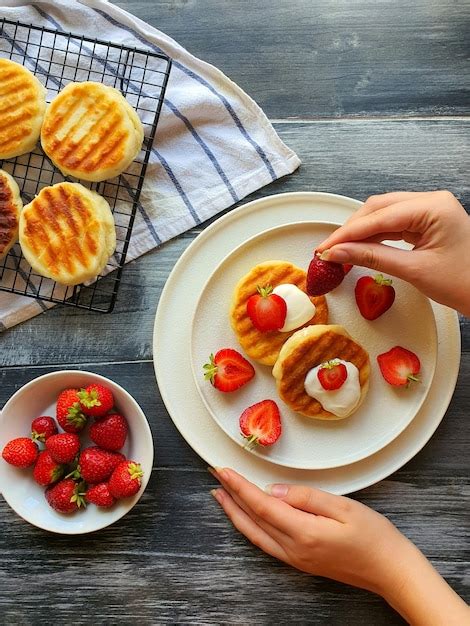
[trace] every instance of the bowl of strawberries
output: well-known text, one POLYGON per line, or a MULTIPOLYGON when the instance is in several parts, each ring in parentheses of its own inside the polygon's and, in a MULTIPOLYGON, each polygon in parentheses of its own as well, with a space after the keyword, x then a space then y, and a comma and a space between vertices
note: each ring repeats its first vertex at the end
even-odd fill
POLYGON ((147 419, 135 399, 118 384, 102 376, 86 371, 58 371, 36 378, 19 389, 5 405, 0 415, 0 492, 13 510, 25 520, 42 529, 63 534, 81 534, 99 530, 115 522, 126 514, 140 498, 150 477, 153 463, 153 440, 147 419))

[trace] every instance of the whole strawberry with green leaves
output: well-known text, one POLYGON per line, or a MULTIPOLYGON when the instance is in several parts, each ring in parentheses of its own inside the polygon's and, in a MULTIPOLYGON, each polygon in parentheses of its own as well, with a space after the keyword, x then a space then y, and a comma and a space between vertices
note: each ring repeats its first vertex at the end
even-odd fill
POLYGON ((34 441, 39 441, 44 443, 49 437, 58 433, 57 425, 55 421, 52 417, 48 416, 41 416, 36 418, 32 421, 31 428, 31 436, 34 441))
POLYGON ((50 506, 60 513, 72 513, 83 507, 83 509, 86 505, 84 498, 86 486, 83 482, 76 483, 72 478, 67 478, 46 489, 45 496, 50 506))
POLYGON ((140 464, 134 461, 126 460, 118 464, 112 474, 108 484, 110 493, 114 498, 118 499, 128 497, 136 494, 140 489, 143 472, 140 464))
POLYGON ((12 440, 7 443, 3 449, 2 454, 3 459, 8 463, 19 468, 25 468, 29 467, 35 463, 38 457, 39 450, 37 444, 29 438, 21 437, 12 440))
POLYGON ((39 484, 43 486, 49 485, 55 482, 61 478, 64 472, 64 468, 62 464, 56 462, 53 458, 48 450, 40 452, 33 471, 33 479, 39 484))
POLYGON ((79 390, 77 389, 68 389, 61 392, 57 400, 56 413, 57 420, 62 428, 67 432, 76 433, 80 432, 84 427, 87 421, 86 417, 81 409, 80 400, 78 396, 79 390))
POLYGON ((81 478, 88 483, 94 484, 106 481, 111 475, 116 466, 126 458, 120 453, 107 451, 95 446, 83 449, 79 457, 78 466, 71 476, 75 478, 81 478))
POLYGON ((112 409, 114 405, 114 399, 111 390, 107 387, 100 384, 94 383, 79 391, 78 395, 82 412, 88 416, 93 417, 102 417, 112 409))

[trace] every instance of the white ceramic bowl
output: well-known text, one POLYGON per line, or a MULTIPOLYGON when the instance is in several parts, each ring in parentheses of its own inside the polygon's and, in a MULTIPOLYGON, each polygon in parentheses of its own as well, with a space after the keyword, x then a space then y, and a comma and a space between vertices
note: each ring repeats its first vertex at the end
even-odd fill
MULTIPOLYGON (((61 514, 50 507, 45 498, 44 488, 35 483, 32 476, 32 468, 20 469, 9 465, 0 456, 0 492, 13 510, 25 520, 42 529, 63 534, 80 534, 92 532, 108 526, 123 517, 139 500, 147 484, 152 470, 154 449, 152 435, 146 417, 134 398, 115 382, 91 372, 66 370, 50 373, 37 378, 20 388, 5 405, 0 415, 0 451, 10 439, 29 435, 32 419, 42 415, 49 415, 55 418, 55 407, 57 397, 62 390, 72 387, 85 387, 93 382, 99 382, 110 387, 114 396, 116 409, 127 418, 129 425, 129 434, 122 452, 127 458, 141 463, 144 474, 140 491, 133 497, 120 500, 111 509, 105 509, 89 504, 86 509, 69 515, 61 514)), ((94 444, 88 439, 86 435, 81 437, 83 447, 94 444)))

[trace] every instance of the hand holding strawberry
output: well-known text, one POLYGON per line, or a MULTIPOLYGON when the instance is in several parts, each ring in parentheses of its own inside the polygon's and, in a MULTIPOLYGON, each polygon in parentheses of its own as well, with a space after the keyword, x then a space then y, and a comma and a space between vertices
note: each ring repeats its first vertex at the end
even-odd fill
POLYGON ((342 264, 330 262, 322 259, 319 254, 315 252, 314 256, 309 265, 307 273, 307 284, 306 291, 309 296, 318 296, 323 295, 331 291, 340 285, 344 278, 345 274, 345 269, 342 264))

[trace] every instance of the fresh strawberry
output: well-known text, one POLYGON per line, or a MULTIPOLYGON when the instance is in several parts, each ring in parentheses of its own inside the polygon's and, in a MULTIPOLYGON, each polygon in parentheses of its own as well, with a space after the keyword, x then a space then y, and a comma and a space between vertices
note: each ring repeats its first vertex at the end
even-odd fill
POLYGON ((114 399, 111 390, 106 386, 99 384, 92 384, 78 392, 78 395, 82 411, 88 416, 97 417, 102 417, 112 409, 114 405, 114 399))
POLYGON ((70 475, 76 478, 80 477, 88 483, 99 483, 108 479, 117 465, 126 459, 122 454, 105 450, 97 447, 88 447, 81 452, 77 469, 70 475))
POLYGON ((90 437, 93 442, 105 450, 114 451, 120 450, 124 446, 128 432, 128 424, 126 418, 119 414, 113 413, 97 419, 90 429, 90 437))
POLYGON ((74 433, 80 432, 84 427, 86 423, 86 418, 81 409, 80 401, 78 396, 79 390, 77 389, 67 389, 60 394, 57 400, 56 415, 58 421, 63 430, 74 433))
POLYGON ((245 409, 241 415, 239 422, 242 436, 247 439, 247 448, 257 444, 265 446, 274 444, 281 435, 281 417, 278 407, 274 401, 270 400, 264 400, 245 409))
POLYGON ((104 482, 89 487, 85 495, 87 501, 96 505, 100 507, 108 508, 112 506, 116 501, 114 497, 110 494, 108 483, 104 482))
POLYGON ((114 470, 109 481, 109 491, 112 496, 117 499, 128 497, 134 495, 139 491, 141 484, 141 478, 143 475, 141 465, 133 461, 126 460, 118 465, 114 470))
POLYGON ((31 436, 33 440, 38 441, 45 442, 49 437, 58 433, 57 425, 55 421, 52 417, 46 416, 42 416, 33 420, 31 427, 31 436))
POLYGON ((319 254, 315 252, 314 256, 309 265, 307 276, 307 284, 306 291, 309 296, 318 296, 326 294, 336 288, 343 281, 345 274, 344 265, 328 261, 321 259, 319 254))
POLYGON ((63 513, 71 513, 82 507, 86 506, 83 496, 85 495, 85 487, 84 483, 76 483, 72 478, 67 478, 46 489, 45 494, 46 499, 51 507, 57 511, 63 513))
POLYGON ((53 483, 60 479, 64 472, 64 467, 53 459, 51 453, 47 450, 40 452, 33 471, 33 479, 39 484, 45 486, 53 483))
POLYGON ((287 313, 287 305, 285 300, 277 294, 272 293, 273 289, 271 285, 267 285, 264 287, 257 286, 258 293, 251 296, 247 302, 247 313, 256 329, 261 332, 266 332, 275 331, 281 329, 284 325, 287 313))
POLYGON ((363 276, 357 281, 355 289, 355 296, 357 305, 362 316, 368 320, 375 320, 389 309, 392 305, 395 299, 395 291, 392 285, 392 280, 384 278, 383 274, 378 274, 375 276, 363 276))
POLYGON ((2 452, 2 456, 5 461, 14 466, 22 468, 26 468, 32 465, 36 462, 39 452, 37 444, 29 438, 21 437, 10 441, 6 444, 2 452))
POLYGON ((344 275, 346 276, 352 269, 354 266, 351 264, 343 264, 344 275))
POLYGON ((50 453, 54 460, 59 463, 70 463, 74 460, 80 449, 80 440, 77 434, 73 433, 61 433, 49 437, 46 442, 46 448, 50 453))
POLYGON ((347 367, 337 359, 334 359, 321 364, 320 368, 317 373, 317 376, 323 388, 330 391, 339 389, 343 385, 347 378, 347 367))
POLYGON ((416 354, 400 346, 396 346, 385 353, 378 355, 377 359, 382 375, 387 382, 395 386, 408 386, 413 381, 420 381, 418 375, 420 371, 420 360, 416 354))
POLYGON ((229 348, 225 348, 218 351, 215 356, 211 353, 209 362, 203 366, 205 379, 210 381, 214 387, 223 392, 231 392, 237 390, 251 380, 255 376, 255 371, 253 367, 241 354, 234 350, 229 348))

